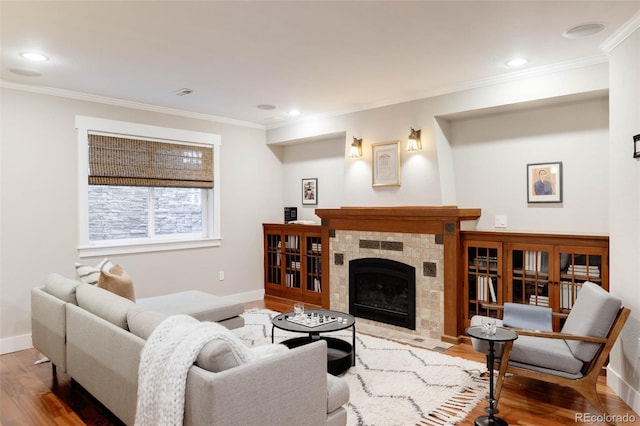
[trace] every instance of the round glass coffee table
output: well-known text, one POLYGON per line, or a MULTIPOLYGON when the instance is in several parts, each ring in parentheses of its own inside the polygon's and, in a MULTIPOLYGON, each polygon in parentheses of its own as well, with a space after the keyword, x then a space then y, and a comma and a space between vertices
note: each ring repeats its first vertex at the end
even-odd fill
MULTIPOLYGON (((466 329, 466 334, 480 340, 488 341, 489 345, 489 350, 487 354, 487 365, 490 375, 490 384, 489 406, 484 410, 490 415, 478 417, 475 421, 475 426, 490 426, 492 425, 505 426, 509 425, 506 421, 494 415, 500 413, 496 407, 497 401, 494 397, 493 369, 495 360, 494 342, 504 342, 516 340, 518 336, 516 332, 502 327, 496 327, 494 334, 485 334, 481 326, 472 326, 466 329)), ((501 362, 508 362, 508 359, 502 359, 501 362)))
POLYGON ((355 317, 346 313, 330 310, 320 309, 318 310, 304 310, 304 319, 296 318, 294 312, 283 313, 272 318, 272 326, 271 341, 274 342, 274 332, 275 328, 291 332, 308 334, 306 336, 293 338, 285 340, 281 343, 290 348, 296 347, 322 339, 327 342, 327 348, 328 361, 327 368, 329 373, 333 375, 340 375, 346 371, 355 364, 356 355, 355 350, 355 317), (322 335, 320 334, 342 330, 352 328, 352 344, 342 339, 322 335))

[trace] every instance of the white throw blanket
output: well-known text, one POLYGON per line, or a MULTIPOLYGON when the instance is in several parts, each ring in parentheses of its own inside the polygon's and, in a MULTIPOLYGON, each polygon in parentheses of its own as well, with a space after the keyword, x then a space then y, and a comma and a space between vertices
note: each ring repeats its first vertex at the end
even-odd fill
POLYGON ((136 418, 135 426, 175 426, 183 424, 186 381, 188 371, 195 361, 202 347, 213 339, 221 339, 228 343, 239 364, 247 363, 254 357, 249 348, 243 344, 241 340, 220 324, 209 322, 201 322, 187 315, 175 315, 167 318, 153 331, 142 350, 139 368, 136 418))

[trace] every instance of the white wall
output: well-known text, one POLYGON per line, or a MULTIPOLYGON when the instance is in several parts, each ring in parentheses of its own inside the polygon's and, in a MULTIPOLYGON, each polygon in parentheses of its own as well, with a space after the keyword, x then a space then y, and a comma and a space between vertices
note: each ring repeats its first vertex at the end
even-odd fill
MULTIPOLYGON (((560 98, 568 100, 574 97, 582 97, 586 93, 598 93, 608 88, 608 73, 606 64, 592 66, 540 76, 429 98, 344 115, 305 120, 286 127, 267 130, 267 143, 275 145, 289 141, 317 137, 325 134, 346 133, 345 154, 353 136, 363 139, 363 158, 345 161, 342 206, 440 205, 453 204, 467 208, 486 207, 486 201, 481 204, 466 204, 479 201, 464 199, 462 203, 457 193, 460 189, 451 146, 447 140, 448 121, 437 118, 456 116, 460 114, 500 107, 517 109, 524 103, 560 98), (397 187, 373 188, 371 182, 371 144, 394 140, 401 141, 401 185, 397 187), (422 129, 423 150, 417 153, 406 153, 406 142, 411 127, 422 129)), ((527 217, 515 217, 528 211, 524 208, 508 218, 511 223, 525 223, 527 217)), ((574 219, 564 215, 556 226, 573 226, 574 219)), ((596 218, 601 233, 606 224, 606 212, 604 217, 600 216, 596 218)), ((605 130, 607 114, 605 110, 598 122, 605 130)), ((572 153, 572 161, 578 162, 585 152, 572 153)), ((562 123, 558 123, 548 131, 562 130, 562 123)), ((554 135, 541 138, 549 145, 554 135)), ((594 138, 606 141, 606 134, 594 138)), ((532 230, 545 231, 546 225, 532 230)), ((606 156, 603 172, 606 176, 606 156)), ((606 148, 601 148, 602 152, 606 154, 606 148)))
POLYGON ((494 215, 507 215, 507 230, 576 233, 608 234, 608 198, 609 194, 608 163, 608 97, 544 106, 539 106, 450 121, 449 141, 452 145, 456 193, 459 205, 482 208, 482 216, 477 225, 477 229, 494 230, 494 215), (526 165, 532 163, 544 163, 561 161, 563 169, 563 203, 527 204, 527 180, 526 165))
MULTIPOLYGON (((76 250, 78 240, 77 161, 75 118, 76 114, 220 134, 222 142, 221 151, 222 247, 214 248, 114 256, 109 256, 127 271, 133 280, 137 298, 191 289, 201 290, 220 295, 242 294, 255 300, 263 296, 262 222, 282 221, 283 182, 282 177, 281 147, 266 147, 264 129, 207 121, 2 88, 1 107, 0 185, 1 201, 0 232, 0 340, 3 352, 30 347, 30 288, 42 284, 47 274, 57 272, 70 277, 74 276, 74 262, 79 261, 76 250), (219 270, 225 270, 225 281, 218 281, 219 270)), ((97 263, 98 258, 83 258, 82 262, 97 263)))
MULTIPOLYGON (((284 146, 283 153, 284 206, 297 207, 299 220, 306 220, 313 221, 319 224, 321 220, 315 214, 315 208, 339 208, 342 204, 345 160, 344 137, 334 137, 329 139, 284 146), (318 178, 317 197, 318 205, 302 205, 302 181, 306 178, 318 178)), ((282 216, 278 223, 282 222, 282 216)))
POLYGON ((610 218, 610 286, 611 292, 622 298, 625 305, 631 309, 631 315, 617 344, 611 354, 607 377, 607 383, 640 415, 640 159, 632 158, 633 135, 640 134, 640 29, 636 29, 634 33, 626 39, 610 53, 610 145, 609 156, 610 168, 610 196, 609 200, 610 218))

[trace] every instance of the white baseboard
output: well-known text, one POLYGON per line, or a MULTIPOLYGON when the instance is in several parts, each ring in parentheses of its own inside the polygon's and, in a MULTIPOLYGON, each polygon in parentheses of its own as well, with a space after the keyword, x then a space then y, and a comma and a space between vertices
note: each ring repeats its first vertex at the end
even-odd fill
POLYGON ((265 295, 264 289, 256 290, 248 292, 234 294, 226 297, 235 300, 241 303, 246 303, 253 302, 259 300, 263 300, 265 295))
POLYGON ((607 370, 607 385, 635 412, 636 418, 640 417, 640 392, 632 387, 625 381, 613 370, 608 365, 607 370))
POLYGON ((0 355, 32 348, 33 346, 31 336, 31 334, 24 334, 26 335, 17 336, 6 338, 0 340, 0 355))

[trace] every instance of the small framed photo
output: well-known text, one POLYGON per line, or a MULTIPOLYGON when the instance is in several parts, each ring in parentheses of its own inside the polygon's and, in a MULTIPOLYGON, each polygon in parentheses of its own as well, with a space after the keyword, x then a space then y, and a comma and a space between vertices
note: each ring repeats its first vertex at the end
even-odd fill
POLYGON ((562 202, 562 162, 551 162, 547 163, 543 163, 527 164, 527 203, 558 203, 562 202))
POLYGON ((302 180, 302 205, 317 205, 318 195, 317 193, 318 189, 318 178, 306 178, 302 180))
POLYGON ((400 155, 400 145, 399 141, 390 142, 375 144, 372 145, 372 187, 393 186, 400 186, 400 170, 401 166, 400 155))

